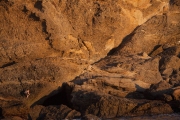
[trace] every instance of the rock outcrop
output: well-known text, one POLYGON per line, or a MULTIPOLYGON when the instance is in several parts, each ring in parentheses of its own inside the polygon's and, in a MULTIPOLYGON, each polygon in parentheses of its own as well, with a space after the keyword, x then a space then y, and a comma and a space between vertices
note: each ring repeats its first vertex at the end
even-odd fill
POLYGON ((170 12, 165 13, 162 15, 158 15, 154 16, 150 19, 144 24, 140 26, 136 27, 136 29, 123 40, 122 44, 118 47, 116 53, 114 54, 121 54, 126 53, 124 54, 131 53, 136 53, 146 52, 148 55, 153 56, 154 56, 162 52, 164 48, 165 49, 174 46, 179 45, 180 43, 179 39, 180 39, 179 21, 180 17, 179 16, 179 12, 172 10, 168 11, 170 12))
POLYGON ((150 18, 155 15, 164 13, 163 8, 168 7, 169 4, 168 1, 164 1, 155 0, 151 1, 147 0, 145 2, 141 1, 137 1, 134 3, 131 1, 116 1, 112 0, 104 1, 99 1, 95 0, 89 1, 67 1, 49 0, 51 1, 43 0, 28 1, 18 0, 19 1, 11 0, 1 0, 1 27, 2 29, 0 34, 1 38, 1 66, 8 63, 17 62, 27 59, 32 60, 32 59, 43 58, 49 56, 58 56, 72 58, 81 58, 87 59, 93 62, 103 57, 113 48, 120 44, 122 39, 132 31, 136 27, 144 23, 150 18))
POLYGON ((98 119, 105 118, 103 119, 125 116, 135 116, 165 114, 176 112, 180 109, 180 101, 179 91, 180 81, 180 4, 179 0, 81 0, 4 0, 0 0, 0 118, 15 119, 65 119, 82 118, 87 119, 91 118, 98 119), (29 91, 28 96, 24 91, 29 91))

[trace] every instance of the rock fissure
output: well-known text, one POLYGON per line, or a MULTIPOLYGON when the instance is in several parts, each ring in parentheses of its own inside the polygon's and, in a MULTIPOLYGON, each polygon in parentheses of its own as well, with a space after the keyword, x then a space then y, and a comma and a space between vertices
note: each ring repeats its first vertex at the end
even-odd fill
POLYGON ((9 63, 8 63, 1 66, 0 68, 3 68, 11 66, 17 63, 14 61, 9 63))

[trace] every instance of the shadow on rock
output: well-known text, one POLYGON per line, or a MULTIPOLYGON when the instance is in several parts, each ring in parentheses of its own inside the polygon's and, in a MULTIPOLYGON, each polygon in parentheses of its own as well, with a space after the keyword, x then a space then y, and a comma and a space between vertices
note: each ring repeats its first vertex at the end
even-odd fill
POLYGON ((0 119, 2 119, 3 118, 2 109, 1 107, 0 109, 0 119))
POLYGON ((66 105, 71 108, 72 108, 72 105, 70 101, 71 101, 71 93, 72 91, 70 86, 69 86, 65 83, 61 86, 63 87, 60 87, 56 90, 55 90, 48 95, 43 97, 34 103, 31 107, 35 106, 36 105, 41 105, 45 106, 54 105, 62 105, 60 104, 66 105))
MULTIPOLYGON (((144 92, 134 91, 135 92, 131 92, 129 93, 124 97, 128 98, 137 99, 145 99, 145 97, 144 92)), ((135 85, 136 89, 142 89, 142 91, 145 91, 143 90, 145 89, 140 86, 136 84, 135 85)))

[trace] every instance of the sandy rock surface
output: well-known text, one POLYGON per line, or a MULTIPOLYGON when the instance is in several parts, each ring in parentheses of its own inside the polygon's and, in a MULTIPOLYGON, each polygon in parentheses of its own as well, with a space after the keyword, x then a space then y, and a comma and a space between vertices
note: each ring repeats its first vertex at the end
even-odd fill
POLYGON ((179 97, 180 76, 180 4, 179 0, 81 0, 0 0, 0 119, 66 119, 80 118, 89 119, 113 118, 125 116, 138 116, 164 114, 168 114, 180 111, 180 95, 179 97))

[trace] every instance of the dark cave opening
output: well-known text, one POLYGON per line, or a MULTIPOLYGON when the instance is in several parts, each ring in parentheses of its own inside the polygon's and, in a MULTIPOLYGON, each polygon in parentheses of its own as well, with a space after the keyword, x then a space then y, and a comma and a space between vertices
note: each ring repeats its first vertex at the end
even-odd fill
POLYGON ((65 105, 70 108, 72 108, 71 98, 72 98, 71 96, 72 88, 65 83, 59 88, 59 89, 53 92, 53 95, 52 93, 48 96, 46 98, 42 98, 39 100, 39 102, 37 100, 36 104, 40 103, 38 104, 40 105, 46 106, 53 105, 61 105, 61 104, 65 105), (43 102, 40 102, 41 100, 42 101, 41 99, 44 99, 43 102))
POLYGON ((0 108, 0 119, 3 119, 4 118, 2 112, 2 108, 0 108))
POLYGON ((180 113, 180 101, 176 100, 174 100, 167 103, 171 106, 172 110, 173 108, 174 113, 180 113))

